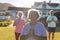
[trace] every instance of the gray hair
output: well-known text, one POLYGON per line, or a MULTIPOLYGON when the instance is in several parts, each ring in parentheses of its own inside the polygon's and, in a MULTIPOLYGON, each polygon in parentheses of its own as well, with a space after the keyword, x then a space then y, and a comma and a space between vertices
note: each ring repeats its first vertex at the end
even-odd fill
POLYGON ((50 14, 52 12, 54 12, 54 10, 50 10, 50 14))
POLYGON ((28 19, 30 14, 33 10, 33 12, 38 12, 36 13, 40 16, 36 19, 39 20, 41 15, 40 14, 39 10, 35 9, 29 9, 28 12, 27 17, 28 19))
POLYGON ((18 11, 17 13, 17 17, 19 17, 18 14, 21 13, 22 14, 21 18, 25 17, 24 16, 23 11, 18 11))

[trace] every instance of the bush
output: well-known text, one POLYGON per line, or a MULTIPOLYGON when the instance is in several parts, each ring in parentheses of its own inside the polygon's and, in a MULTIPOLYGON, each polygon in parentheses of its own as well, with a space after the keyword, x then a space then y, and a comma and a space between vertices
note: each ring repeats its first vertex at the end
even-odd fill
POLYGON ((26 19, 25 21, 26 23, 30 23, 30 19, 26 19))
POLYGON ((47 17, 44 18, 39 18, 41 19, 38 21, 42 22, 47 28, 47 24, 46 19, 47 17))
POLYGON ((5 27, 11 24, 12 22, 12 20, 8 20, 4 19, 6 20, 0 20, 0 26, 4 26, 5 27))

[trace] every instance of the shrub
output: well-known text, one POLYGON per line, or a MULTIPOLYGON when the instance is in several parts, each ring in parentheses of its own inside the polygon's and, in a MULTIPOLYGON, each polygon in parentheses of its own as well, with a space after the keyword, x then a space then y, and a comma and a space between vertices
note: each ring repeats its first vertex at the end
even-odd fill
POLYGON ((44 18, 39 18, 41 19, 38 21, 42 22, 46 27, 47 25, 46 19, 48 17, 46 17, 44 18))
POLYGON ((12 22, 12 20, 8 20, 4 19, 5 20, 0 20, 0 26, 4 26, 5 27, 11 24, 12 22))

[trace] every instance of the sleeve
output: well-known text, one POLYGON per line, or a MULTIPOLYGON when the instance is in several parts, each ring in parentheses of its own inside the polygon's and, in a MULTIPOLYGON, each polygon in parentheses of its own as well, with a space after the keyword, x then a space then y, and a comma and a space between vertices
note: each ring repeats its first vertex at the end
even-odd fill
POLYGON ((45 24, 42 24, 41 33, 42 38, 43 37, 47 37, 47 34, 46 29, 44 25, 45 24))
POLYGON ((55 15, 54 20, 57 21, 58 21, 57 17, 55 15))
POLYGON ((51 20, 49 16, 47 17, 47 21, 51 20))

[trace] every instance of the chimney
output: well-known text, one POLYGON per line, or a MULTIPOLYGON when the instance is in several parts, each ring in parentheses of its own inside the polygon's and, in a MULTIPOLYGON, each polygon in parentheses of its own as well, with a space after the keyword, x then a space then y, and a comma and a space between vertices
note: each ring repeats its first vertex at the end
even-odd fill
POLYGON ((49 3, 51 3, 51 0, 49 0, 49 3))

